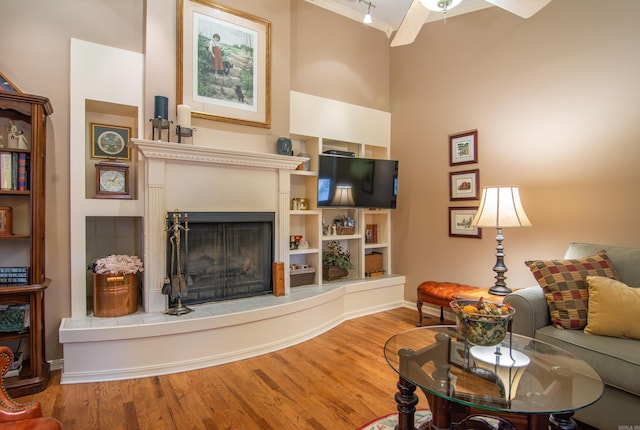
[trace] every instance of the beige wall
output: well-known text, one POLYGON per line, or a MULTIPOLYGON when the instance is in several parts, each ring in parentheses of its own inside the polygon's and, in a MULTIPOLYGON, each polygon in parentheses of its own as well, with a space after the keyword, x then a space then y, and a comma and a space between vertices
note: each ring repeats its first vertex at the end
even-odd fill
POLYGON ((389 112, 389 41, 384 33, 366 25, 335 14, 302 0, 292 0, 291 51, 291 86, 292 90, 389 112))
POLYGON ((508 284, 515 288, 536 284, 522 261, 535 258, 560 258, 570 240, 640 247, 640 226, 636 217, 640 207, 640 170, 636 167, 640 156, 640 96, 640 58, 638 54, 640 3, 633 0, 602 2, 575 0, 554 1, 533 17, 525 21, 495 7, 424 26, 415 44, 391 50, 392 157, 400 159, 400 185, 399 208, 393 216, 394 268, 407 276, 406 299, 415 299, 415 288, 421 280, 447 280, 488 286, 494 283, 495 229, 484 229, 482 240, 448 237, 448 206, 478 206, 476 202, 449 202, 449 172, 480 168, 480 185, 518 185, 533 228, 504 230, 508 284), (479 129, 479 162, 475 165, 449 167, 447 135, 472 129, 479 129))

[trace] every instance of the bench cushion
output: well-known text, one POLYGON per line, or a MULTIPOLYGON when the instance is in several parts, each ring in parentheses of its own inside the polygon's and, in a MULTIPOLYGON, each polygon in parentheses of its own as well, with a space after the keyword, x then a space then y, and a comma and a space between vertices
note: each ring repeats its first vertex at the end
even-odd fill
POLYGON ((449 282, 429 281, 425 281, 418 286, 417 291, 418 300, 429 303, 434 305, 448 308, 450 302, 466 292, 476 291, 478 287, 449 282))

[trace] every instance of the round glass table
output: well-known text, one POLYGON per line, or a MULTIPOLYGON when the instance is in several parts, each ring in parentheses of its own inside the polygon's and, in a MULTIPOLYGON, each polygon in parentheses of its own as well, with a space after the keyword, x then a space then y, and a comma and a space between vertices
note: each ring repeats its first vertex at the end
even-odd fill
POLYGON ((399 414, 398 430, 414 430, 414 414, 418 399, 414 392, 418 386, 426 395, 432 415, 431 427, 442 429, 457 428, 480 428, 521 429, 575 428, 572 412, 596 402, 603 393, 603 383, 596 371, 576 356, 553 345, 524 336, 508 333, 502 343, 492 347, 475 346, 457 337, 456 326, 429 326, 406 331, 389 338, 384 347, 384 355, 389 365, 399 374, 398 391, 395 397, 399 414))

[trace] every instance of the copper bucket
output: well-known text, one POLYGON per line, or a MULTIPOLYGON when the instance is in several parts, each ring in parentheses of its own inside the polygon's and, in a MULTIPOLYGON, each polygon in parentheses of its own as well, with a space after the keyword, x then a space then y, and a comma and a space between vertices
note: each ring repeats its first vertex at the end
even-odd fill
POLYGON ((127 315, 136 312, 138 300, 137 301, 138 290, 137 274, 94 274, 93 309, 94 316, 99 317, 111 317, 127 315))

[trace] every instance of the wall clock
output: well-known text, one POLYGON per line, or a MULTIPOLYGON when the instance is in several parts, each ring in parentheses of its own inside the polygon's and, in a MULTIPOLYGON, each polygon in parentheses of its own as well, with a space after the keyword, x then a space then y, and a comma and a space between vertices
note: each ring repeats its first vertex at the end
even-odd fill
POLYGON ((96 191, 95 198, 130 199, 131 199, 129 184, 129 166, 123 163, 111 162, 101 162, 95 164, 96 170, 96 191))

